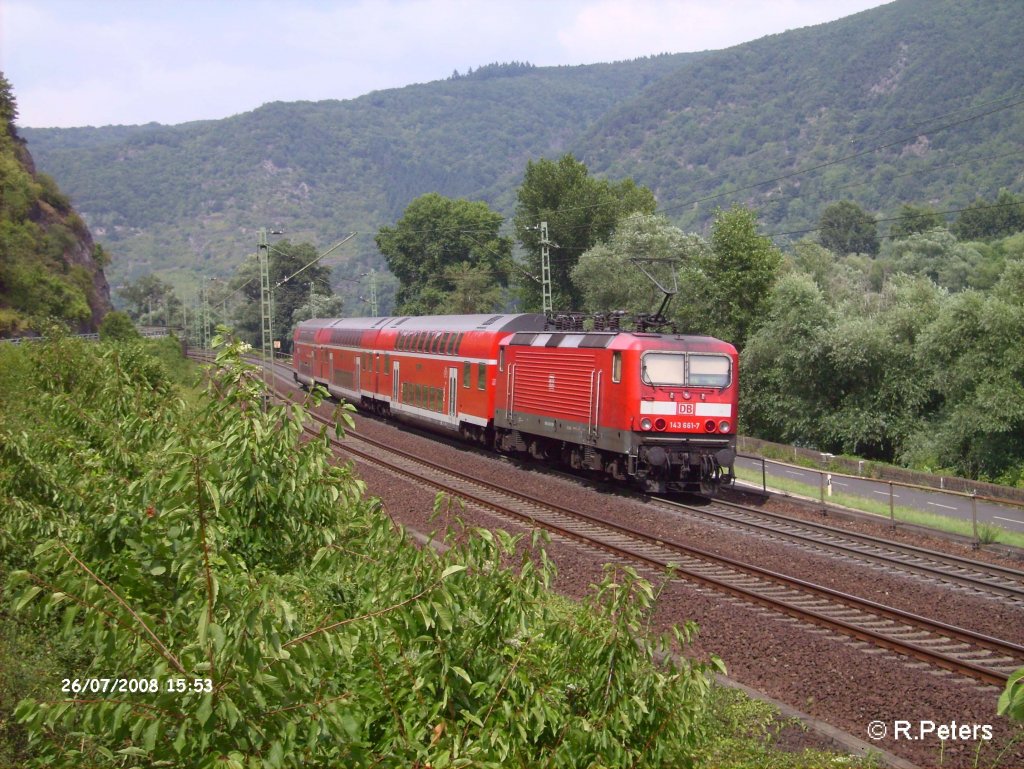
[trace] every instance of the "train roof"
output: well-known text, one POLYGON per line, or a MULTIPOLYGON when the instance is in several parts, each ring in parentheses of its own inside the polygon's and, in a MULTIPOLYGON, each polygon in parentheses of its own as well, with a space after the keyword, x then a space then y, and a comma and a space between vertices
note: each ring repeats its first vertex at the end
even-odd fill
POLYGON ((371 317, 330 319, 315 319, 302 322, 302 326, 319 328, 328 327, 340 329, 465 332, 470 331, 514 332, 521 331, 542 331, 545 326, 545 316, 541 314, 525 314, 493 314, 371 317))
POLYGON ((513 346, 576 348, 603 348, 628 349, 648 339, 659 347, 672 347, 681 343, 686 347, 696 350, 708 350, 721 347, 729 344, 716 338, 702 335, 668 334, 628 331, 549 331, 526 331, 515 333, 508 339, 507 344, 513 346))

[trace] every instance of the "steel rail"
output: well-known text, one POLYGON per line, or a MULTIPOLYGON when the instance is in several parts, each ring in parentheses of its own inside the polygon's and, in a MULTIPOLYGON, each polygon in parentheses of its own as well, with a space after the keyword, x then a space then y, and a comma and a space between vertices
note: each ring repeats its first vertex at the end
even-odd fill
POLYGON ((954 582, 974 589, 1024 601, 1024 572, 995 564, 991 564, 912 545, 900 543, 811 521, 790 518, 783 515, 717 499, 709 506, 697 506, 678 501, 658 498, 652 504, 670 509, 681 509, 690 514, 722 521, 733 525, 800 542, 805 542, 816 548, 825 548, 846 554, 851 557, 906 569, 948 582, 954 582), (902 558, 869 552, 847 543, 852 543, 974 573, 982 576, 954 573, 928 563, 913 563, 902 558), (735 510, 746 516, 764 519, 772 523, 766 523, 738 518, 728 510, 735 510), (802 529, 806 532, 815 532, 818 536, 788 529, 802 529), (1004 584, 992 582, 987 578, 1004 580, 1004 584), (823 538, 832 538, 843 541, 831 541, 823 538))
MULTIPOLYGON (((484 494, 452 486, 444 481, 426 478, 420 472, 353 446, 351 442, 331 437, 331 443, 339 449, 385 467, 393 471, 505 515, 624 558, 662 570, 672 567, 674 576, 701 584, 798 619, 812 623, 955 673, 968 676, 988 684, 1004 687, 1008 673, 929 648, 917 642, 900 639, 864 626, 879 619, 898 622, 940 636, 939 641, 955 640, 1003 655, 1016 663, 999 665, 1007 669, 1018 666, 1024 658, 1024 646, 964 629, 785 575, 652 535, 581 511, 550 503, 522 492, 511 490, 384 444, 349 430, 346 435, 412 463, 484 489, 484 494), (698 562, 764 581, 771 585, 801 592, 812 598, 837 602, 845 607, 868 615, 868 621, 860 624, 786 601, 696 570, 671 559, 671 555, 680 555, 698 562), (527 512, 521 511, 495 500, 493 494, 504 495, 527 505, 592 526, 601 527, 650 547, 661 548, 670 553, 669 557, 648 555, 527 512)), ((306 411, 315 421, 332 426, 335 422, 312 411, 306 411)), ((308 431, 319 434, 322 428, 305 425, 308 431)))

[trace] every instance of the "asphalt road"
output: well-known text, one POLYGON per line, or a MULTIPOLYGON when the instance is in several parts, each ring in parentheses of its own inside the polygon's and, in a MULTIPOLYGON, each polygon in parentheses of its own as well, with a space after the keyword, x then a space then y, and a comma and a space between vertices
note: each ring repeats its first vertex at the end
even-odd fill
MULTIPOLYGON (((938 490, 930 491, 893 484, 891 490, 894 504, 926 512, 962 519, 970 523, 972 519, 972 500, 968 497, 938 490)), ((833 475, 831 481, 833 493, 842 493, 873 499, 885 505, 889 505, 890 487, 889 482, 866 478, 833 475)), ((1024 509, 1016 507, 997 504, 978 499, 976 503, 978 523, 994 524, 1010 531, 1024 533, 1024 509)), ((819 490, 822 474, 818 471, 767 462, 765 466, 767 485, 771 488, 774 477, 788 478, 819 490)), ((737 466, 761 474, 761 461, 739 457, 736 461, 737 466)), ((826 502, 830 498, 826 484, 826 502)), ((814 491, 812 496, 817 497, 819 492, 814 491)))

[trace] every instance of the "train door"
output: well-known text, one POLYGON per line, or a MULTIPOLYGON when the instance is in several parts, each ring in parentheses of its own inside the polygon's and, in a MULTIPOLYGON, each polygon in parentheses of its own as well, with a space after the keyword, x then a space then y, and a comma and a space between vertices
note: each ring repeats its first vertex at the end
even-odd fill
POLYGON ((398 402, 400 389, 399 377, 400 369, 399 361, 395 360, 393 363, 392 394, 392 403, 398 402))
POLYGON ((456 420, 458 415, 457 405, 458 383, 458 370, 455 366, 448 369, 448 416, 456 420))
POLYGON ((515 383, 515 377, 516 363, 510 363, 508 369, 506 400, 506 418, 507 422, 511 427, 515 422, 514 413, 515 401, 514 397, 515 383))

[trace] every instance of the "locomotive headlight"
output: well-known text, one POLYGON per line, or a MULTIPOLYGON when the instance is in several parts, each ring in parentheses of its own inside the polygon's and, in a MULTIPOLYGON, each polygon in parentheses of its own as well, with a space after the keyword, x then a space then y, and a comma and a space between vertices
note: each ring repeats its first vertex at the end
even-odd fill
POLYGON ((731 425, 728 420, 722 420, 719 424, 719 428, 720 432, 725 433, 729 432, 731 425))
POLYGON ((648 418, 643 418, 640 422, 640 426, 643 431, 650 431, 652 427, 652 421, 648 418))

